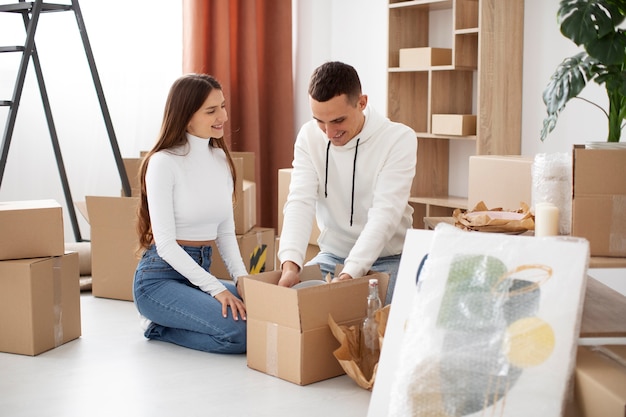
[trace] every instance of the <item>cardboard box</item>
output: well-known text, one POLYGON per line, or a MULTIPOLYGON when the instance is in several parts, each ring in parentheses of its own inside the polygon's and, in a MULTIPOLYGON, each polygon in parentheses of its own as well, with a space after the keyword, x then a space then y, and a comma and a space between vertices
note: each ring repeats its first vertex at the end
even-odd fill
POLYGON ((399 66, 402 68, 418 68, 435 66, 448 65, 452 65, 452 49, 444 48, 418 47, 420 48, 401 48, 399 51, 399 66))
POLYGON ((81 336, 79 269, 78 252, 70 252, 62 256, 0 261, 0 351, 35 356, 81 336))
POLYGON ((255 164, 255 156, 253 152, 231 152, 237 175, 237 181, 235 185, 236 205, 234 209, 235 225, 235 233, 239 235, 245 234, 256 225, 256 203, 255 164))
MULTIPOLYGON (((344 370, 332 353, 339 345, 328 325, 328 318, 330 314, 337 324, 350 325, 360 323, 366 315, 366 301, 368 293, 368 278, 379 278, 380 298, 385 299, 389 276, 383 273, 375 273, 351 280, 299 289, 280 287, 276 285, 280 277, 280 270, 243 277, 243 287, 247 310, 247 361, 248 367, 300 385, 305 385, 344 374, 344 370)), ((304 267, 301 276, 301 280, 321 279, 321 273, 318 266, 304 267)))
MULTIPOLYGON (((283 169, 279 169, 278 174, 278 231, 277 233, 279 237, 281 235, 284 216, 283 215, 283 209, 288 197, 289 189, 293 168, 287 168, 283 169)), ((320 234, 320 231, 314 216, 312 231, 309 240, 309 244, 316 245, 317 247, 317 240, 320 234)))
MULTIPOLYGON (((141 189, 139 174, 141 163, 144 158, 123 158, 123 162, 129 182, 131 190, 131 197, 139 197, 141 189)), ((121 190, 121 196, 125 196, 123 190, 121 190)))
POLYGON ((616 346, 586 347, 582 346, 578 347, 575 375, 575 394, 577 406, 581 417, 626 417, 626 345, 616 346))
MULTIPOLYGON (((304 263, 306 264, 309 260, 313 259, 320 251, 318 244, 308 244, 305 255, 304 263)), ((276 236, 275 243, 274 260, 275 270, 281 270, 281 265, 279 258, 278 260, 278 255, 280 236, 276 236)))
MULTIPOLYGON (((274 270, 275 236, 274 228, 267 228, 255 227, 243 235, 237 235, 237 240, 242 257, 248 271, 251 275, 274 270)), ((212 243, 213 253, 210 271, 213 275, 222 279, 231 279, 231 278, 217 248, 215 243, 212 243)))
POLYGON ((573 176, 572 235, 585 238, 590 242, 590 256, 626 257, 626 150, 616 149, 587 149, 582 145, 575 145, 573 151, 573 176))
POLYGON ((520 208, 520 203, 524 202, 530 207, 532 203, 532 176, 531 171, 534 157, 515 156, 476 155, 469 158, 468 197, 468 209, 472 210, 478 202, 483 201, 489 209, 500 207, 505 210, 516 210, 520 208))
POLYGON ((26 259, 39 257, 60 256, 64 255, 64 235, 62 207, 55 200, 32 200, 28 201, 18 201, 0 202, 0 260, 17 259, 26 259))
POLYGON ((120 197, 86 196, 86 203, 91 231, 92 265, 92 294, 97 297, 133 301, 132 289, 135 270, 139 260, 137 252, 139 246, 136 225, 137 207, 140 199, 136 197, 120 197))
POLYGON ((464 114, 432 114, 432 124, 431 131, 433 134, 462 136, 475 135, 476 133, 476 115, 464 114))

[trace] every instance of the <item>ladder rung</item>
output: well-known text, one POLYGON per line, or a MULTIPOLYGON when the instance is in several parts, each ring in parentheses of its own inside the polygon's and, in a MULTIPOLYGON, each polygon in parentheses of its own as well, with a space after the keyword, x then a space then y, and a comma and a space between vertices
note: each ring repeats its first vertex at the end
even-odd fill
MULTIPOLYGON (((0 5, 0 12, 9 12, 20 13, 27 12, 31 11, 34 5, 34 2, 19 2, 19 3, 0 5)), ((42 5, 42 12, 46 12, 67 11, 72 10, 72 6, 66 4, 44 3, 42 5)))
POLYGON ((0 101, 0 106, 11 106, 12 102, 13 101, 1 100, 0 101))
POLYGON ((0 53, 7 52, 22 52, 26 49, 25 48, 24 46, 18 46, 6 46, 0 47, 0 53))

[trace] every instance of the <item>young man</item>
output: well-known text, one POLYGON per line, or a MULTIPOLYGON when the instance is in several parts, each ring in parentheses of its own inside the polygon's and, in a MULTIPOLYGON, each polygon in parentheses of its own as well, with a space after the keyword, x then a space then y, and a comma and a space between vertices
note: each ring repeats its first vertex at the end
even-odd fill
POLYGON ((317 68, 312 75, 309 87, 310 104, 314 119, 302 126, 296 140, 290 188, 288 198, 283 210, 284 216, 278 255, 282 270, 279 286, 292 286, 298 283, 315 214, 321 232, 318 241, 320 252, 309 264, 319 264, 324 276, 329 272, 332 277, 336 264, 343 264, 344 268, 337 279, 342 280, 365 275, 370 270, 390 273, 390 281, 385 304, 390 304, 406 230, 412 226, 412 208, 408 203, 412 181, 415 173, 417 141, 414 131, 407 126, 389 121, 367 105, 367 96, 362 93, 359 77, 354 67, 340 62, 328 62, 317 68))

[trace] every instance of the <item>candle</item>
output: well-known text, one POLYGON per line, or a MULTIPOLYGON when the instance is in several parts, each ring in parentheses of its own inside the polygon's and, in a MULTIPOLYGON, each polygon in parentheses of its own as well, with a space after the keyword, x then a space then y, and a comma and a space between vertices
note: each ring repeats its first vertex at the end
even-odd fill
POLYGON ((548 203, 539 203, 535 205, 535 236, 539 237, 550 236, 555 236, 559 234, 559 209, 554 204, 548 203))

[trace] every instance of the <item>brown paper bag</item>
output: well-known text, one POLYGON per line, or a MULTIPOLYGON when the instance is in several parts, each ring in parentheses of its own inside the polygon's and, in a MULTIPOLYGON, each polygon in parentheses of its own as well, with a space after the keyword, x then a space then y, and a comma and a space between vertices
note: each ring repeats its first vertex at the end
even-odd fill
POLYGON ((529 230, 534 230, 534 217, 530 211, 528 205, 522 202, 519 210, 504 210, 501 208, 496 208, 488 209, 482 200, 470 211, 464 211, 460 209, 455 209, 453 215, 455 222, 455 226, 464 230, 485 232, 506 233, 512 234, 523 233, 529 230))
MULTIPOLYGON (((361 387, 368 390, 372 390, 375 380, 379 357, 374 358, 362 357, 360 350, 360 326, 356 325, 349 326, 339 325, 335 322, 330 314, 327 322, 334 336, 340 343, 340 347, 333 352, 334 355, 348 376, 349 376, 361 387), (361 366, 365 361, 370 361, 374 363, 372 375, 365 375, 361 366)), ((378 325, 379 344, 382 350, 384 334, 389 313, 390 305, 387 305, 376 312, 376 321, 378 325)))

